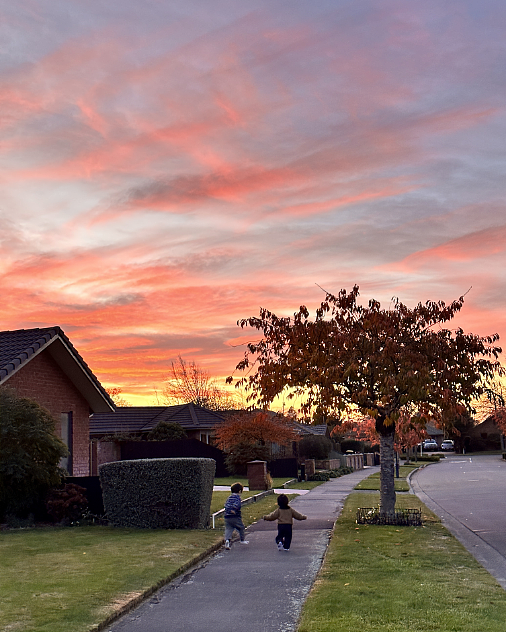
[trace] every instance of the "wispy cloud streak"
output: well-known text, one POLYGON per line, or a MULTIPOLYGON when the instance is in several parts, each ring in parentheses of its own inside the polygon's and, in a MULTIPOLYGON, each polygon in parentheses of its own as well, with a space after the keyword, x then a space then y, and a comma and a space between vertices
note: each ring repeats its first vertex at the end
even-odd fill
POLYGON ((180 353, 199 362, 220 379, 229 374, 242 355, 237 319, 256 313, 261 305, 287 315, 303 303, 314 308, 323 296, 316 283, 332 291, 360 283, 365 301, 372 296, 388 304, 394 294, 407 303, 430 299, 452 300, 473 286, 460 319, 477 333, 506 332, 504 311, 506 230, 504 226, 505 50, 502 29, 506 8, 494 0, 412 4, 394 0, 354 3, 327 0, 314 4, 255 0, 251 3, 199 2, 93 4, 72 0, 65 4, 22 1, 0 9, 2 49, 5 53, 0 62, 0 234, 2 329, 60 324, 104 383, 121 386, 133 402, 151 402, 174 357, 180 353))

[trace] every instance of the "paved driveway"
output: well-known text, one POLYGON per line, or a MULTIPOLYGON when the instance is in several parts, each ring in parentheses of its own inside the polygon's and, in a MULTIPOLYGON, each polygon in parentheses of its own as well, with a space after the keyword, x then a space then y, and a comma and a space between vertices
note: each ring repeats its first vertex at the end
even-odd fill
POLYGON ((420 499, 437 515, 441 518, 444 524, 497 580, 506 590, 506 461, 499 455, 473 456, 458 455, 449 456, 440 462, 417 471, 411 479, 413 490, 420 499))

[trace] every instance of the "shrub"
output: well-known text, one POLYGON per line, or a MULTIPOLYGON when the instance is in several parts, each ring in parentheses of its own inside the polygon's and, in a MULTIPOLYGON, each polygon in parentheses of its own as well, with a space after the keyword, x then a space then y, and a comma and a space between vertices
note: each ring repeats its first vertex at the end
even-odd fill
POLYGON ((309 476, 307 480, 310 481, 328 481, 330 478, 330 472, 326 471, 318 471, 313 474, 313 475, 309 476))
POLYGON ((113 462, 100 465, 99 472, 103 493, 104 506, 108 519, 113 526, 145 528, 204 528, 208 525, 215 472, 215 463, 214 459, 194 458, 168 458, 164 459, 148 459, 113 462))
POLYGON ((321 435, 306 435, 298 442, 298 453, 300 458, 305 459, 310 459, 323 460, 328 458, 329 454, 333 447, 332 441, 326 437, 321 435))
POLYGON ((86 489, 75 484, 68 483, 61 489, 56 488, 51 490, 48 494, 46 501, 46 510, 49 516, 54 522, 69 525, 76 522, 82 518, 84 513, 88 507, 88 501, 86 497, 86 489))
POLYGON ((341 442, 340 447, 341 445, 341 452, 344 453, 349 450, 352 450, 353 452, 360 453, 364 451, 364 443, 360 441, 356 440, 349 439, 341 442))
POLYGON ((235 445, 231 446, 224 461, 230 474, 241 475, 247 475, 247 463, 251 461, 258 460, 267 461, 270 454, 269 449, 266 445, 252 444, 246 442, 242 442, 235 445))
POLYGON ((67 455, 67 448, 55 433, 55 421, 49 412, 33 400, 18 397, 11 389, 0 388, 0 516, 10 514, 22 518, 27 516, 37 503, 42 502, 48 489, 61 483, 65 472, 58 466, 61 458, 67 455))
POLYGON ((173 441, 187 438, 187 433, 178 422, 171 422, 161 421, 148 433, 146 437, 148 441, 173 441))
POLYGON ((348 474, 350 474, 354 472, 354 468, 350 466, 342 466, 335 471, 341 476, 348 474))
POLYGON ((314 475, 308 477, 307 481, 327 481, 331 478, 337 478, 350 473, 354 471, 352 467, 346 466, 339 467, 341 468, 330 470, 322 470, 316 471, 314 475))

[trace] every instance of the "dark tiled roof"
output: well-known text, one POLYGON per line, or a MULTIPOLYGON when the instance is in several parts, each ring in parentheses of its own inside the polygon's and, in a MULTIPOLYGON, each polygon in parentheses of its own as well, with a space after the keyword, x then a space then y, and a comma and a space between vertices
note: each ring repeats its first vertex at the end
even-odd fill
POLYGON ((317 435, 326 436, 327 430, 328 428, 326 424, 314 425, 297 423, 295 424, 301 435, 317 435))
POLYGON ((51 340, 62 332, 59 327, 52 327, 52 328, 5 331, 0 332, 0 381, 2 381, 43 348, 51 340))
POLYGON ((107 393, 84 360, 77 351, 60 327, 55 327, 27 329, 0 332, 0 384, 5 382, 21 367, 28 362, 41 351, 48 349, 62 369, 83 393, 87 399, 100 409, 114 409, 114 404, 107 393))
POLYGON ((220 414, 190 403, 180 405, 164 407, 155 406, 137 407, 117 407, 116 412, 106 413, 94 413, 90 418, 90 436, 99 436, 119 433, 132 434, 137 434, 149 431, 162 421, 179 423, 186 430, 196 429, 209 430, 224 420, 220 414))

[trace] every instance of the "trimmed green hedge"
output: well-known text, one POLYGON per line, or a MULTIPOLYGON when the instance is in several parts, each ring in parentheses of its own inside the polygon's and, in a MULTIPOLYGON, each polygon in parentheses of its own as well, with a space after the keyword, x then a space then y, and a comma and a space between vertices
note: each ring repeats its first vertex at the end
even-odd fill
POLYGON ((197 529, 208 526, 216 462, 212 459, 200 458, 163 458, 122 461, 103 464, 99 469, 105 511, 111 525, 121 527, 183 529, 197 529))

